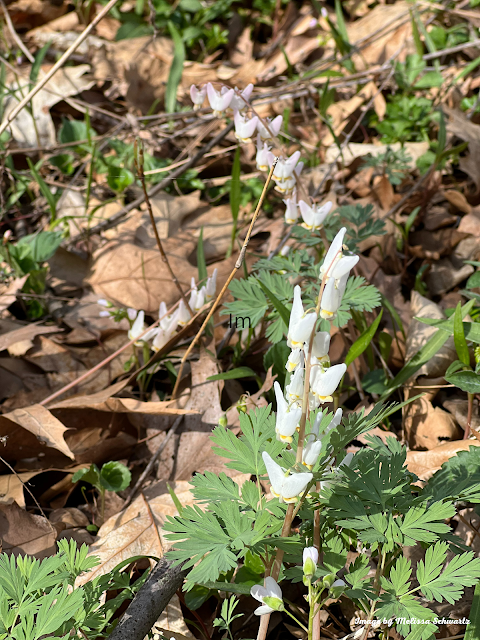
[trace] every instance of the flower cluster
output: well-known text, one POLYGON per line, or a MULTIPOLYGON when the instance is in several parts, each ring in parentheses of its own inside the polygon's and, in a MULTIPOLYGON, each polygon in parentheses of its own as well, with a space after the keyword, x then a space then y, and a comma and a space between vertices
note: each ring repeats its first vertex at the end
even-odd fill
MULTIPOLYGON (((256 165, 258 170, 266 172, 271 168, 276 158, 271 150, 283 124, 283 116, 280 115, 272 119, 268 118, 263 119, 256 115, 249 117, 248 113, 251 109, 249 102, 254 87, 250 83, 241 93, 237 88, 233 89, 223 86, 220 91, 216 90, 210 82, 199 89, 193 84, 190 89, 190 94, 196 110, 203 105, 206 96, 215 116, 222 116, 228 109, 233 110, 236 137, 239 142, 250 143, 256 131, 256 165)), ((301 215, 302 221, 302 226, 309 230, 319 230, 332 207, 332 203, 328 202, 322 205, 307 202, 301 199, 297 202, 296 186, 304 165, 300 160, 301 152, 296 150, 291 156, 282 156, 278 157, 272 177, 276 185, 276 190, 287 197, 284 201, 286 208, 285 219, 288 225, 295 223, 301 215)))
MULTIPOLYGON (((153 327, 146 331, 145 318, 145 312, 129 308, 125 310, 118 310, 110 303, 102 298, 96 302, 103 307, 99 315, 103 317, 112 317, 118 321, 126 316, 130 324, 129 338, 138 348, 148 344, 155 353, 161 350, 170 340, 178 328, 187 324, 191 317, 191 315, 182 299, 173 314, 168 314, 166 304, 162 301, 159 306, 159 319, 158 326, 153 327)), ((192 312, 199 311, 204 305, 215 297, 217 277, 217 268, 207 280, 206 284, 199 289, 194 278, 192 278, 189 305, 192 312)))

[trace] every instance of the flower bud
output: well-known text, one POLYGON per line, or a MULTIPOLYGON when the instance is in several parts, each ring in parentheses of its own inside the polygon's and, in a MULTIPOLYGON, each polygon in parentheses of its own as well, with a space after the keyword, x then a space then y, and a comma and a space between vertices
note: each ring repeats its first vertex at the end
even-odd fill
POLYGON ((224 414, 220 417, 219 422, 219 426, 226 428, 228 424, 228 422, 226 414, 224 414))
POLYGON ((336 575, 332 573, 333 574, 329 574, 323 578, 322 584, 324 588, 330 589, 333 584, 334 584, 336 575))
POLYGON ((314 547, 306 547, 303 552, 303 570, 304 576, 308 578, 312 578, 315 574, 317 568, 318 556, 318 550, 314 547))
POLYGON ((330 593, 331 597, 336 599, 342 594, 345 589, 346 584, 342 579, 338 579, 334 581, 329 590, 329 595, 330 593))

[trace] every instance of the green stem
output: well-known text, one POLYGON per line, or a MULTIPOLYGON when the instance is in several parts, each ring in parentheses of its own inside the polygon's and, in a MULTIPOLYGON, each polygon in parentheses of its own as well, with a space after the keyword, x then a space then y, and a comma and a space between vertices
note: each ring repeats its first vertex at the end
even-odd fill
POLYGON ((302 629, 308 633, 308 629, 292 614, 287 610, 285 608, 285 613, 295 621, 302 629))

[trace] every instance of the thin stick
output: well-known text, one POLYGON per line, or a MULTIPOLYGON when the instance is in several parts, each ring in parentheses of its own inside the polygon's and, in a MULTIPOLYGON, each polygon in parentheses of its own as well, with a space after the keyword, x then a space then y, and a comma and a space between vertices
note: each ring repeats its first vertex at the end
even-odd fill
POLYGON ((191 317, 193 318, 194 314, 177 277, 172 269, 160 238, 154 216, 150 200, 146 186, 144 170, 144 153, 142 143, 138 144, 136 138, 134 145, 134 158, 138 176, 141 183, 145 201, 154 233, 158 249, 170 275, 172 280, 177 288, 184 303, 191 317))
POLYGON ((5 4, 4 0, 0 0, 0 5, 2 8, 7 25, 8 28, 14 40, 23 53, 31 63, 35 63, 35 59, 22 41, 18 35, 11 20, 9 13, 5 4))
POLYGON ((273 162, 266 180, 264 187, 248 230, 239 256, 232 271, 222 289, 210 309, 203 323, 184 355, 181 362, 177 378, 172 395, 172 399, 176 398, 181 380, 184 364, 214 313, 223 297, 229 285, 242 265, 250 238, 256 221, 258 217, 269 185, 277 162, 277 157, 273 162))
POLYGON ((32 498, 42 515, 46 520, 55 534, 57 534, 56 530, 48 519, 39 503, 34 495, 26 483, 22 480, 17 472, 4 458, 0 456, 0 461, 8 467, 17 478, 32 498))
MULTIPOLYGON (((234 123, 232 122, 194 155, 190 158, 188 162, 174 170, 148 192, 150 198, 169 186, 171 182, 184 173, 188 169, 194 165, 229 133, 234 128, 234 123)), ((112 216, 90 229, 89 234, 97 234, 116 225, 131 211, 138 208, 144 202, 144 196, 143 194, 137 198, 112 216)), ((78 234, 71 239, 69 246, 75 245, 77 241, 83 238, 83 234, 78 234)))
POLYGON ((98 23, 103 19, 119 0, 110 0, 89 25, 84 30, 59 59, 51 69, 32 89, 17 105, 10 114, 0 126, 0 134, 7 129, 9 125, 21 111, 32 99, 49 81, 75 51, 79 46, 83 42, 98 23))
POLYGON ((159 446, 155 453, 154 453, 146 467, 129 493, 127 498, 122 508, 124 509, 129 506, 138 490, 140 489, 144 481, 150 473, 156 461, 164 449, 179 427, 183 418, 183 415, 179 415, 176 419, 166 436, 159 446))
POLYGON ((142 334, 131 340, 121 347, 116 351, 75 380, 55 392, 39 403, 41 405, 46 405, 64 393, 87 379, 94 373, 114 359, 121 353, 136 342, 160 322, 160 318, 141 333, 142 334))

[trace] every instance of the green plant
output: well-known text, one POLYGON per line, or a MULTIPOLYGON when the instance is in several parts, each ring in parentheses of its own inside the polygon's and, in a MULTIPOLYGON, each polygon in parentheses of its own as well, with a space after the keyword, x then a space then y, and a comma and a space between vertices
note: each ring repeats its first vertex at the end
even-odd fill
POLYGON ((130 576, 122 570, 138 558, 131 558, 121 563, 106 575, 100 576, 80 587, 72 588, 77 577, 98 565, 100 561, 96 556, 87 556, 88 548, 85 544, 78 548, 75 540, 58 540, 58 554, 39 561, 28 556, 0 555, 0 639, 38 640, 46 637, 66 640, 79 634, 92 640, 105 637, 113 630, 112 617, 125 600, 131 599, 147 578, 148 570, 130 586, 130 576), (119 594, 100 605, 103 593, 117 589, 119 594))
MULTIPOLYGON (((27 294, 42 295, 45 290, 45 285, 48 268, 44 265, 55 253, 62 241, 63 237, 61 233, 50 231, 42 231, 38 233, 25 236, 14 244, 6 241, 0 247, 0 254, 15 276, 19 278, 29 275, 21 291, 27 294)), ((40 300, 32 299, 25 302, 28 314, 32 318, 40 318, 45 312, 45 308, 40 300)))
POLYGON ((100 471, 94 463, 88 468, 79 469, 72 477, 72 482, 75 483, 80 481, 90 483, 96 488, 100 495, 100 518, 103 523, 105 507, 105 495, 106 491, 119 492, 125 490, 129 485, 131 481, 131 474, 128 468, 120 462, 112 461, 104 464, 100 471))
POLYGON ((405 177, 408 172, 411 162, 411 158, 406 150, 402 148, 395 150, 388 146, 385 152, 373 155, 369 154, 365 159, 365 166, 376 168, 376 175, 381 175, 386 177, 392 185, 399 185, 405 177))

